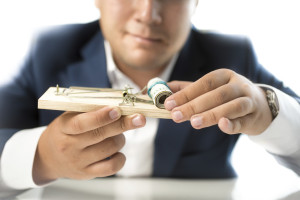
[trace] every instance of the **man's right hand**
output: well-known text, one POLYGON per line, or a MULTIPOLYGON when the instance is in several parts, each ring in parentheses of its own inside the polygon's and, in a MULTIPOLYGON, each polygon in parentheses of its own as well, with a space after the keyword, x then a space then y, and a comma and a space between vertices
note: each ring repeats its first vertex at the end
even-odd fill
POLYGON ((33 178, 36 184, 42 184, 58 178, 85 179, 91 179, 97 177, 103 177, 113 175, 123 167, 126 157, 118 151, 125 145, 125 138, 122 133, 128 130, 139 128, 144 126, 146 122, 145 116, 138 114, 127 116, 121 116, 121 111, 117 108, 105 107, 96 111, 85 113, 66 112, 54 120, 43 133, 39 141, 35 157, 33 169, 33 178))

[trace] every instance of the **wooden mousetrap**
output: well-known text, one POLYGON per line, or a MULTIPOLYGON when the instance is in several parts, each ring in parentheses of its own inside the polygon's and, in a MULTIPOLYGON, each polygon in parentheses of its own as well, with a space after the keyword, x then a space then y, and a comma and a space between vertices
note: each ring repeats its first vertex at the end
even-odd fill
POLYGON ((119 90, 108 88, 101 88, 79 87, 60 88, 59 86, 56 87, 51 87, 39 98, 38 103, 38 109, 57 110, 63 111, 86 112, 93 111, 105 106, 115 106, 120 108, 123 115, 129 115, 139 113, 147 117, 158 118, 170 119, 171 117, 170 111, 156 107, 151 98, 147 95, 142 95, 140 92, 133 95, 130 91, 131 88, 127 87, 123 90, 119 90))

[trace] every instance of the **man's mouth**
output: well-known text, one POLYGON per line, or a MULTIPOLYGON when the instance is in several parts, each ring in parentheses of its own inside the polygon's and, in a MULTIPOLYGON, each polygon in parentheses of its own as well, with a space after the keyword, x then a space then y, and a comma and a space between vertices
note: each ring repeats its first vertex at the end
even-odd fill
POLYGON ((144 36, 142 35, 129 33, 129 35, 135 39, 137 41, 141 43, 149 43, 147 44, 156 43, 161 43, 162 41, 163 40, 157 37, 148 36, 144 36))

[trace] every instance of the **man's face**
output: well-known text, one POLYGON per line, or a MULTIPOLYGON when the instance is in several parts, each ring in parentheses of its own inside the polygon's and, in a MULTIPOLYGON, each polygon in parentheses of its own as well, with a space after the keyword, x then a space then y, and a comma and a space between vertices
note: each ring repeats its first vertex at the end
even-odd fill
POLYGON ((96 0, 96 5, 99 9, 101 14, 101 18, 100 22, 103 34, 110 44, 112 49, 114 59, 118 66, 147 70, 162 68, 166 65, 175 53, 179 51, 184 44, 189 34, 191 25, 190 20, 193 11, 196 5, 196 0, 96 0))

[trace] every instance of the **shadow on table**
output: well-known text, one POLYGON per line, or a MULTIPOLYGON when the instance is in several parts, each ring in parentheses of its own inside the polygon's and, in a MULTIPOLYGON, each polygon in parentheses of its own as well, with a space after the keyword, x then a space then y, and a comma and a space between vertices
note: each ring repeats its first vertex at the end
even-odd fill
POLYGON ((300 191, 298 191, 296 192, 291 194, 279 200, 299 200, 300 198, 300 191))

